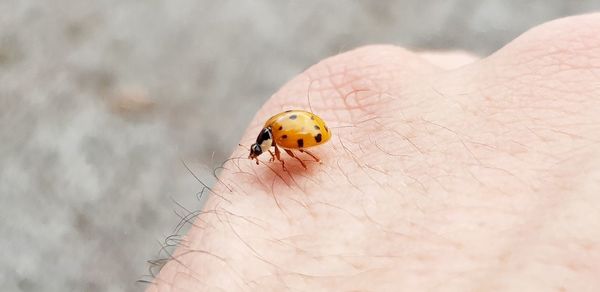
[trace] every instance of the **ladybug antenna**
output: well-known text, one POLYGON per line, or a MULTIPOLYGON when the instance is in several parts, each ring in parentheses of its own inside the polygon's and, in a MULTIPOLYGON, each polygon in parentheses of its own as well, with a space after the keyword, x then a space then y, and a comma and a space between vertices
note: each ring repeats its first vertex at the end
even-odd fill
POLYGON ((252 147, 248 146, 247 146, 243 144, 239 143, 238 146, 244 148, 242 149, 248 150, 252 147))

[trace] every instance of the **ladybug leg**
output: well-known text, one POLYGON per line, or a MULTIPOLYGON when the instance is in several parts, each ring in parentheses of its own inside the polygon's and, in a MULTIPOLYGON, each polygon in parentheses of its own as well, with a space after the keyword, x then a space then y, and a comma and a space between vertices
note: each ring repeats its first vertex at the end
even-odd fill
POLYGON ((277 160, 281 161, 280 155, 280 151, 278 147, 275 145, 274 144, 275 150, 275 156, 277 160))
POLYGON ((275 155, 274 160, 275 158, 280 161, 281 161, 283 170, 284 169, 285 170, 286 170, 285 166, 285 162, 282 160, 281 160, 280 155, 281 152, 280 151, 276 144, 274 144, 275 150, 275 155))
POLYGON ((316 162, 320 162, 320 159, 310 152, 306 150, 300 149, 299 150, 300 152, 305 153, 309 155, 314 159, 315 159, 316 162))
POLYGON ((304 168, 307 169, 307 167, 303 161, 301 159, 294 155, 294 153, 292 151, 288 149, 284 149, 288 155, 289 155, 299 161, 304 168))
POLYGON ((268 150, 269 154, 270 152, 271 157, 269 161, 270 162, 274 162, 275 160, 275 156, 271 150, 268 150))

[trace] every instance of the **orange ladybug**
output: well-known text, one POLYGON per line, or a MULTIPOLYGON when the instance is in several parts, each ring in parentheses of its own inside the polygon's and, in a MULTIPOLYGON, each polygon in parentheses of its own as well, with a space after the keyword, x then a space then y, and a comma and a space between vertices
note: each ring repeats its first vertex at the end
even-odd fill
POLYGON ((311 155, 318 163, 320 160, 316 156, 306 150, 307 148, 323 144, 331 138, 331 132, 322 119, 313 113, 301 110, 289 110, 278 114, 268 119, 258 136, 255 143, 251 145, 249 159, 255 159, 258 165, 258 156, 267 151, 271 154, 271 161, 280 160, 285 169, 285 165, 280 156, 280 147, 292 157, 299 161, 305 169, 307 165, 291 151, 294 150, 311 155), (274 153, 270 150, 273 145, 274 153))

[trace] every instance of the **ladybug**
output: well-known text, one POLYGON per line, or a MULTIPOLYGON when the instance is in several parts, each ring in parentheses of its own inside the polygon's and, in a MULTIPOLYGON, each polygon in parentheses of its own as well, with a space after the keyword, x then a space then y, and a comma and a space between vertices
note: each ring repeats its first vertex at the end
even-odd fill
POLYGON ((279 148, 281 148, 288 154, 300 162, 302 166, 306 169, 306 164, 291 151, 294 150, 308 154, 318 162, 321 160, 305 149, 307 148, 319 145, 328 141, 331 137, 331 133, 329 129, 321 118, 311 112, 300 110, 289 110, 273 116, 268 119, 258 136, 255 143, 251 145, 250 150, 249 159, 255 159, 259 165, 258 156, 267 150, 271 155, 270 161, 280 160, 285 170, 285 165, 280 156, 280 152, 279 148), (270 150, 273 145, 274 153, 270 150))

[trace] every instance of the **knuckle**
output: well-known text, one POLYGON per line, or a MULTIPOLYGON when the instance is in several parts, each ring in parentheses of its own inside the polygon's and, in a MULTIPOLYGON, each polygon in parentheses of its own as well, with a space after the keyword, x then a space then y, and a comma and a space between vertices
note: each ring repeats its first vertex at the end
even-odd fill
POLYGON ((585 15, 564 18, 548 22, 529 30, 492 56, 490 60, 499 59, 508 66, 518 66, 542 75, 546 75, 567 69, 587 69, 600 67, 600 13, 585 15))
MULTIPOLYGON (((543 101, 548 108, 548 101, 563 105, 568 101, 574 106, 580 106, 586 104, 586 108, 598 108, 596 100, 600 90, 596 85, 600 74, 600 14, 593 14, 566 18, 549 22, 532 29, 518 38, 489 58, 486 62, 488 68, 493 67, 493 76, 483 77, 495 84, 489 88, 494 91, 500 87, 523 107, 534 106, 543 101)), ((564 105, 559 108, 564 110, 564 105)))
POLYGON ((336 112, 335 115, 363 116, 368 113, 377 111, 385 106, 406 84, 410 84, 410 80, 420 73, 428 73, 438 69, 415 54, 403 48, 390 45, 368 45, 326 59, 314 65, 287 84, 273 96, 272 101, 284 105, 296 104, 300 107, 316 110, 320 112, 336 112))

